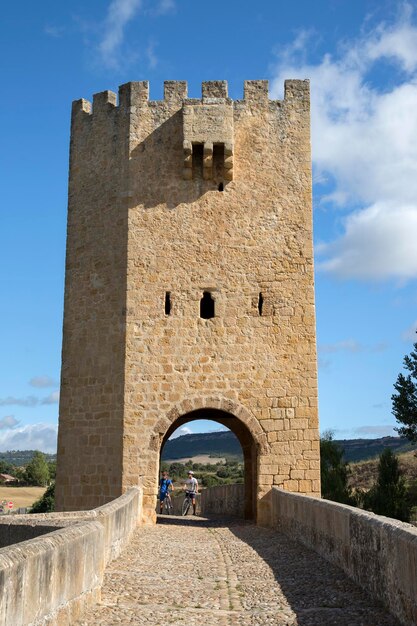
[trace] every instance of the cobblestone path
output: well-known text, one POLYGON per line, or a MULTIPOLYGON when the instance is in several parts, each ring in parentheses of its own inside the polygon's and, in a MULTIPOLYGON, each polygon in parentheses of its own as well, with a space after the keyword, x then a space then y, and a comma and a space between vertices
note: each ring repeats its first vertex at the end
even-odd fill
POLYGON ((160 519, 156 527, 143 527, 138 529, 128 547, 107 569, 101 603, 87 613, 79 623, 83 626, 143 625, 150 626, 345 626, 398 626, 398 622, 379 605, 372 601, 339 570, 316 555, 272 530, 260 528, 245 522, 224 524, 199 518, 181 518, 169 517, 160 519))

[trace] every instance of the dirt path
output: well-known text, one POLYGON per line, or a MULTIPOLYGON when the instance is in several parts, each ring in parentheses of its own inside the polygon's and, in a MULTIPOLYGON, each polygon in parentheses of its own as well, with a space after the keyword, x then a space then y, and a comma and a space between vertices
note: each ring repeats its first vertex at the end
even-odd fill
POLYGON ((84 625, 111 626, 115 624, 157 626, 169 625, 180 626, 397 626, 396 620, 348 580, 343 573, 316 555, 272 531, 244 523, 224 524, 199 518, 172 518, 161 518, 156 527, 139 528, 129 546, 117 561, 112 562, 107 570, 100 605, 86 614, 80 624, 84 625))

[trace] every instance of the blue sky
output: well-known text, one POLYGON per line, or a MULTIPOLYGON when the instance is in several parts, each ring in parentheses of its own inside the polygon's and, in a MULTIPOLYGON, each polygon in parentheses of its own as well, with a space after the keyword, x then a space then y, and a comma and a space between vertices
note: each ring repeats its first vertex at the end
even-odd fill
MULTIPOLYGON (((271 97, 282 98, 284 78, 311 78, 317 324, 319 355, 319 390, 321 430, 332 428, 339 438, 370 437, 392 434, 391 393, 405 353, 411 350, 417 322, 417 3, 376 0, 265 0, 255 3, 244 0, 213 0, 209 3, 187 0, 124 0, 59 3, 48 1, 7 3, 2 9, 0 46, 3 95, 1 101, 0 320, 0 450, 35 447, 51 452, 55 448, 59 387, 63 294, 70 101, 107 89, 117 91, 117 86, 130 80, 149 80, 152 100, 162 97, 163 80, 188 80, 190 96, 199 97, 202 80, 227 79, 231 98, 241 98, 245 79, 269 78, 271 97)), ((185 429, 218 428, 217 424, 193 424, 185 429)))

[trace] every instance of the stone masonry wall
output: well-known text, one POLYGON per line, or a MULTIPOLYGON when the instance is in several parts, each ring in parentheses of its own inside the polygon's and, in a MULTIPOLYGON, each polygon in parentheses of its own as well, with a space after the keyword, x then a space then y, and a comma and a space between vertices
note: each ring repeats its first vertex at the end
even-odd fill
POLYGON ((57 488, 62 509, 83 508, 104 502, 131 485, 144 484, 144 512, 154 516, 160 446, 164 435, 185 409, 228 407, 231 418, 246 413, 257 426, 251 430, 257 451, 257 512, 260 523, 269 522, 271 485, 314 495, 320 494, 312 230, 309 88, 308 81, 286 81, 284 101, 269 101, 267 81, 246 81, 243 100, 229 100, 225 82, 203 83, 202 99, 188 99, 186 82, 166 82, 164 101, 148 101, 148 83, 129 83, 120 88, 118 106, 115 95, 108 91, 94 97, 92 114, 85 100, 74 104, 72 131, 66 293, 57 488), (200 301, 205 291, 214 299, 215 315, 210 319, 200 318, 200 301), (168 293, 171 309, 167 315, 165 305, 168 293), (259 446, 259 429, 266 443, 259 446))
POLYGON ((124 379, 126 273, 127 237, 127 214, 119 187, 128 163, 127 150, 127 122, 122 109, 116 110, 108 101, 107 95, 99 94, 94 97, 94 115, 90 115, 91 105, 85 101, 74 102, 71 129, 70 166, 65 291, 58 455, 56 502, 57 510, 90 509, 109 501, 122 494, 122 456, 124 379))
POLYGON ((417 529, 409 524, 334 502, 312 498, 298 494, 287 493, 280 489, 274 488, 272 492, 273 513, 272 518, 272 526, 315 551, 341 568, 360 586, 366 589, 379 600, 406 626, 414 626, 417 622, 417 529))
POLYGON ((241 484, 227 484, 225 485, 218 485, 202 490, 201 495, 201 511, 202 515, 217 515, 231 517, 244 518, 245 485, 241 484))
POLYGON ((123 547, 127 544, 141 517, 142 493, 136 488, 104 506, 91 511, 12 516, 0 520, 0 579, 2 583, 2 592, 0 596, 0 624, 7 626, 27 625, 52 626, 69 626, 76 623, 84 610, 99 601, 105 566, 120 554, 123 547))

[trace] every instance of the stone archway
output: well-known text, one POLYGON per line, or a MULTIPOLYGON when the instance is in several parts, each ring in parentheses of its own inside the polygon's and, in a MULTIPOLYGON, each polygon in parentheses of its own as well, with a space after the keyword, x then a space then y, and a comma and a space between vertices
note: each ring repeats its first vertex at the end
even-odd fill
POLYGON ((257 520, 257 489, 259 469, 259 461, 262 454, 268 453, 269 447, 265 434, 260 427, 259 423, 245 407, 226 399, 208 398, 204 400, 198 398, 191 400, 186 400, 169 411, 166 416, 160 419, 156 425, 150 445, 156 454, 153 460, 148 474, 158 476, 161 451, 166 441, 177 428, 189 422, 199 419, 205 419, 214 421, 227 427, 235 434, 241 444, 244 460, 245 504, 245 518, 257 520))

